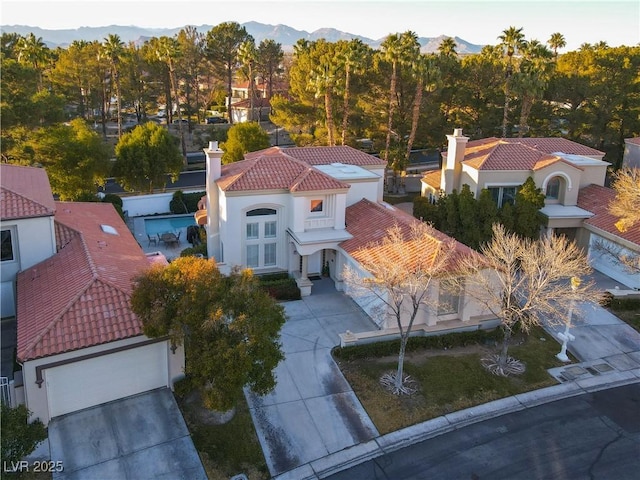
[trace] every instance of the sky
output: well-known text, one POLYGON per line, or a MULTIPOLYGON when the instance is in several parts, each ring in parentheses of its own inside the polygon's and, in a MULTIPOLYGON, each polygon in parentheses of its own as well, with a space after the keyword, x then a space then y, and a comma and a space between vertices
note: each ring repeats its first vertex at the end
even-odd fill
POLYGON ((537 39, 545 43, 553 32, 562 32, 567 42, 566 50, 576 49, 583 43, 606 42, 611 46, 640 44, 640 0, 566 0, 548 1, 526 0, 396 0, 232 0, 133 0, 125 1, 84 0, 68 1, 46 0, 0 0, 0 24, 36 26, 47 29, 73 29, 84 26, 133 25, 143 27, 181 27, 187 25, 216 25, 225 21, 247 22, 252 21, 273 25, 282 24, 308 32, 327 27, 375 39, 381 38, 390 33, 411 30, 423 37, 456 36, 475 44, 496 44, 498 35, 510 26, 522 27, 526 39, 537 39))

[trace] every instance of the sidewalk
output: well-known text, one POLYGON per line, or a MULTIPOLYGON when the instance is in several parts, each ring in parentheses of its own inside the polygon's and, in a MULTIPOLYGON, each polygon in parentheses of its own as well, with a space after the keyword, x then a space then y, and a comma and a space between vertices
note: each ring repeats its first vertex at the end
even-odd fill
MULTIPOLYGON (((640 333, 597 304, 581 305, 582 321, 569 331, 576 339, 568 343, 568 350, 579 362, 548 370, 561 384, 505 398, 446 415, 381 436, 311 461, 276 477, 277 480, 314 480, 324 478, 361 463, 399 449, 471 424, 509 413, 570 397, 632 383, 640 382, 640 333)), ((596 272, 594 278, 601 289, 615 288, 616 282, 596 272)), ((544 327, 557 340, 557 334, 565 327, 544 327)))

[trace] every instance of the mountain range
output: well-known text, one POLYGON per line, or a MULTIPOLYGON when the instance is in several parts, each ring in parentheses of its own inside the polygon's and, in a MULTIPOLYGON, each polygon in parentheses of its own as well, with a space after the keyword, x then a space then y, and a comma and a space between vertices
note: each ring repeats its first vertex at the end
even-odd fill
MULTIPOLYGON (((32 33, 37 37, 41 37, 49 48, 65 47, 75 40, 102 41, 110 34, 118 34, 123 42, 141 44, 151 37, 172 36, 178 33, 182 27, 172 28, 146 28, 134 26, 125 26, 115 25, 100 27, 84 27, 73 29, 52 30, 22 25, 1 25, 2 33, 17 33, 21 35, 32 33)), ((385 37, 378 39, 373 39, 337 30, 333 28, 323 28, 310 32, 295 29, 286 25, 270 25, 252 21, 241 24, 258 44, 265 39, 272 39, 281 44, 284 51, 291 51, 296 42, 300 39, 312 41, 322 38, 332 42, 357 38, 374 48, 378 48, 385 37)), ((423 53, 435 52, 445 35, 441 35, 437 37, 419 37, 419 42, 423 53)), ((455 40, 458 53, 463 55, 481 52, 482 45, 476 45, 468 42, 456 36, 455 40)), ((212 29, 213 25, 201 25, 194 27, 200 32, 205 33, 212 29)))

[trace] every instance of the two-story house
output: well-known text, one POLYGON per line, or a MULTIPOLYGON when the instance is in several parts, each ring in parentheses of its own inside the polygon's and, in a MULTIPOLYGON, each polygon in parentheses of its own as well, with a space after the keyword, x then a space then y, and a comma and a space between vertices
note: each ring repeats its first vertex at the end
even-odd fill
MULTIPOLYGON (((545 205, 540 211, 546 217, 545 234, 561 234, 573 239, 588 250, 592 265, 618 281, 632 288, 640 288, 640 274, 631 273, 592 250, 592 246, 601 240, 593 229, 591 220, 597 212, 602 216, 603 212, 594 210, 600 196, 600 203, 612 202, 613 190, 604 187, 608 163, 602 160, 605 153, 563 138, 488 138, 470 141, 458 128, 452 135, 448 135, 448 149, 443 154, 441 170, 427 173, 422 179, 422 195, 435 200, 441 193, 450 194, 454 189, 460 191, 463 185, 467 184, 477 199, 482 189, 488 189, 499 206, 514 202, 517 188, 530 176, 545 195, 545 205), (602 188, 588 188, 594 185, 602 188)), ((609 229, 607 241, 612 241, 615 248, 621 248, 623 253, 640 254, 640 245, 629 240, 636 237, 632 234, 623 236, 609 229)))
MULTIPOLYGON (((312 294, 313 278, 327 270, 337 289, 351 294, 344 281, 344 269, 348 264, 364 275, 369 275, 358 263, 357 256, 360 249, 381 241, 390 227, 399 224, 408 235, 410 225, 417 220, 382 201, 385 162, 378 158, 347 146, 291 148, 275 147, 247 154, 244 160, 226 166, 220 163, 222 152, 214 141, 205 152, 207 159, 207 194, 201 201, 201 210, 195 214, 199 224, 206 225, 208 241, 207 245, 209 258, 215 258, 221 271, 225 274, 235 267, 251 267, 256 273, 287 272, 296 279, 303 296, 312 294)), ((453 325, 477 328, 480 322, 488 319, 485 312, 469 299, 458 298, 455 303, 455 308, 439 315, 422 311, 416 328, 448 329, 453 325)), ((384 318, 384 314, 375 319, 381 329, 393 329, 394 325, 384 318)), ((366 300, 355 298, 370 313, 380 306, 366 300)), ((452 239, 438 232, 440 236, 432 242, 433 248, 452 239)), ((468 251, 464 245, 454 242, 456 250, 468 251)), ((435 252, 425 251, 425 259, 435 252)), ((440 295, 436 287, 432 295, 440 295)))
POLYGON ((17 326, 17 360, 21 365, 22 386, 16 381, 17 400, 25 403, 34 418, 39 418, 46 424, 53 417, 161 387, 171 387, 184 370, 184 351, 165 338, 147 338, 142 331, 142 325, 130 307, 133 279, 150 266, 150 262, 113 206, 105 203, 55 202, 44 169, 1 164, 0 171, 2 190, 2 217, 3 253, 10 268, 5 269, 3 260, 3 311, 14 313, 17 326))

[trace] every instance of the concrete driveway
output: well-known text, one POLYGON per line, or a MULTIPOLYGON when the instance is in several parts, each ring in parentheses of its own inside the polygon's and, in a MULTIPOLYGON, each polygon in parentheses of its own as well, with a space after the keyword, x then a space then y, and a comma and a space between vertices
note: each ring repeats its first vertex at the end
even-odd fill
POLYGON ((48 427, 51 457, 52 461, 61 461, 65 471, 53 475, 54 480, 100 479, 104 480, 143 479, 207 479, 206 474, 180 411, 170 390, 160 389, 55 418, 50 422, 48 427))
POLYGON ((330 352, 333 347, 340 344, 338 334, 349 330, 356 332, 372 330, 375 326, 366 314, 350 299, 335 291, 329 278, 314 282, 312 295, 301 300, 283 303, 288 319, 281 332, 283 348, 286 358, 277 368, 277 386, 271 394, 262 397, 246 392, 257 433, 271 474, 276 475, 343 449, 369 440, 378 436, 378 432, 331 356, 330 352))

